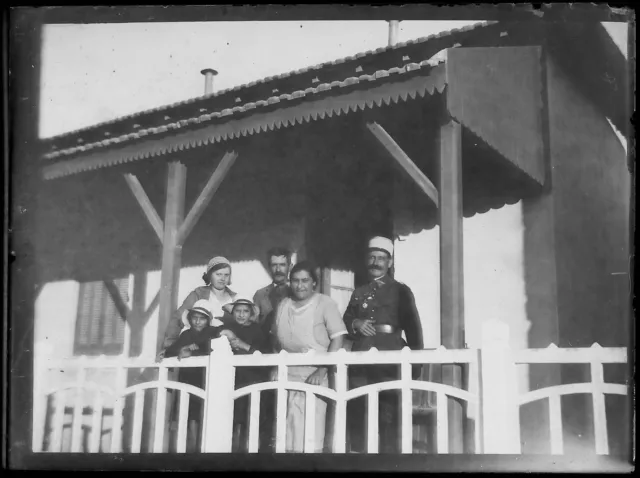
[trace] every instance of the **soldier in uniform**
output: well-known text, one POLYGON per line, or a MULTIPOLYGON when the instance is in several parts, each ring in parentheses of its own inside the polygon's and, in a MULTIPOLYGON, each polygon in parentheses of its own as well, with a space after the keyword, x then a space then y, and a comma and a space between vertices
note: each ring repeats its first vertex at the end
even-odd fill
MULTIPOLYGON (((413 294, 409 287, 393 279, 389 272, 393 262, 393 243, 389 238, 375 237, 369 241, 367 260, 367 268, 370 282, 354 291, 344 315, 344 321, 353 343, 352 351, 366 351, 374 347, 380 350, 400 350, 408 345, 413 350, 423 349, 422 329, 413 294), (406 337, 406 343, 402 336, 403 330, 406 337)), ((387 391, 380 394, 380 413, 379 418, 381 443, 380 451, 384 453, 399 453, 400 438, 399 433, 399 397, 397 391, 387 391)), ((395 365, 350 367, 350 389, 370 384, 399 379, 399 366, 395 365)), ((351 451, 361 452, 365 451, 364 428, 365 424, 364 415, 365 408, 364 397, 353 400, 348 415, 348 432, 351 451)), ((413 367, 412 375, 415 380, 419 377, 421 366, 413 367)))

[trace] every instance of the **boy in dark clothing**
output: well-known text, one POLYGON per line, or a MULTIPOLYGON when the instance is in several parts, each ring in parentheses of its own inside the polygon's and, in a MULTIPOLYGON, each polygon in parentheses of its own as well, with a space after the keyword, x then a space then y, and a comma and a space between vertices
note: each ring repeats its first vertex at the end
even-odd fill
POLYGON ((212 315, 210 310, 208 301, 204 300, 199 300, 190 310, 189 308, 187 317, 191 327, 183 331, 175 342, 165 350, 165 357, 172 357, 176 356, 180 359, 195 356, 209 355, 211 351, 210 341, 220 336, 221 327, 214 327, 210 326, 212 315))
MULTIPOLYGON (((259 310, 250 300, 241 298, 223 307, 228 312, 232 314, 234 321, 220 327, 220 335, 227 337, 235 354, 251 354, 257 351, 270 354, 271 350, 268 330, 265 325, 258 322, 259 310)), ((248 395, 236 400, 234 408, 234 449, 246 451, 245 445, 247 441, 248 423, 248 395)), ((253 384, 267 381, 269 373, 267 367, 238 367, 236 375, 236 389, 253 384)), ((265 391, 262 395, 260 415, 260 448, 264 449, 268 443, 270 431, 269 419, 273 402, 272 391, 265 391)))
MULTIPOLYGON (((191 328, 184 330, 175 342, 165 350, 165 358, 176 356, 181 359, 193 356, 209 355, 211 351, 211 340, 219 337, 220 327, 214 327, 210 325, 212 314, 207 300, 198 300, 188 312, 187 317, 191 328)), ((198 447, 198 438, 200 434, 200 428, 202 421, 202 411, 201 400, 192 395, 189 400, 188 421, 188 438, 187 451, 196 451, 198 447)), ((190 384, 199 388, 204 388, 205 380, 205 369, 198 367, 193 368, 180 368, 178 378, 179 382, 190 384)), ((174 414, 177 413, 177 400, 174 404, 174 414)))

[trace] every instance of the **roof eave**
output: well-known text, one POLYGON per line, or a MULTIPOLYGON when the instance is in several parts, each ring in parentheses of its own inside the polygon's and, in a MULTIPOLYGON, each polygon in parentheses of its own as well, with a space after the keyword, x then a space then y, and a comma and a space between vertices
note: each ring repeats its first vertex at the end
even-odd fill
POLYGON ((442 93, 445 87, 445 70, 443 64, 430 70, 428 74, 412 77, 406 80, 373 84, 371 88, 364 90, 357 90, 320 99, 312 99, 291 105, 285 103, 282 107, 272 111, 262 113, 258 111, 250 115, 235 119, 232 115, 226 122, 206 126, 182 133, 168 135, 161 138, 135 142, 119 148, 103 148, 66 160, 45 166, 42 171, 44 179, 52 179, 82 172, 111 166, 188 149, 195 148, 262 133, 322 119, 390 104, 422 98, 428 95, 442 93))

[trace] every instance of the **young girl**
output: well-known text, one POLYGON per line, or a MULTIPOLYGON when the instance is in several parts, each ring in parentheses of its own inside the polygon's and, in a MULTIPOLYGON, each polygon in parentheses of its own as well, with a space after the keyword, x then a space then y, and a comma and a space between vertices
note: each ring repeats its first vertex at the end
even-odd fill
MULTIPOLYGON (((210 355, 211 350, 210 341, 219 337, 219 327, 214 327, 210 325, 213 315, 210 309, 208 300, 199 300, 188 310, 187 315, 190 327, 182 332, 175 342, 166 349, 164 357, 177 357, 183 359, 192 356, 210 355)), ((199 399, 190 395, 188 417, 188 433, 187 452, 196 451, 199 447, 199 440, 203 410, 199 399)), ((178 378, 179 382, 190 384, 200 388, 204 388, 205 379, 204 368, 180 368, 178 378)))
MULTIPOLYGON (((235 354, 252 354, 255 350, 266 354, 271 352, 269 337, 269 332, 266 327, 258 322, 259 316, 259 308, 248 299, 241 298, 223 307, 228 312, 233 315, 234 321, 221 327, 219 334, 227 337, 235 354)), ((246 451, 248 420, 248 395, 236 400, 234 408, 234 447, 236 451, 246 451)), ((272 414, 273 397, 271 391, 266 391, 261 394, 260 427, 260 447, 264 450, 268 443, 270 431, 270 418, 272 414)), ((236 388, 241 388, 249 385, 266 381, 269 375, 267 367, 239 367, 236 376, 236 388)))

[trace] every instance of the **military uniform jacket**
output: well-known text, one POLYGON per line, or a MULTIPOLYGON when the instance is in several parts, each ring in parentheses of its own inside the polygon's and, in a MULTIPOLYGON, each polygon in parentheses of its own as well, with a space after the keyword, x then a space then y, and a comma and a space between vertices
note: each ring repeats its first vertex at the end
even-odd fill
POLYGON ((386 275, 356 289, 353 294, 344 315, 344 321, 351 338, 354 342, 352 351, 365 351, 375 347, 380 350, 400 350, 406 345, 415 350, 423 349, 423 343, 422 328, 413 293, 409 287, 386 275), (370 319, 374 321, 374 325, 390 325, 399 330, 391 334, 378 332, 374 337, 365 337, 353 329, 353 321, 357 319, 370 319), (405 333, 407 343, 402 339, 401 334, 402 329, 405 333))

